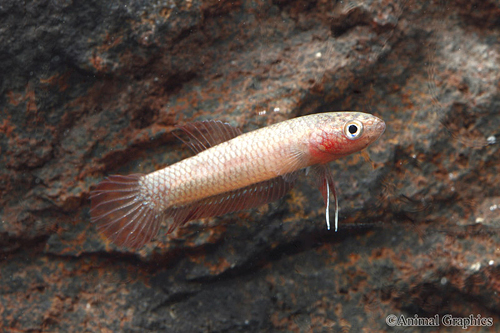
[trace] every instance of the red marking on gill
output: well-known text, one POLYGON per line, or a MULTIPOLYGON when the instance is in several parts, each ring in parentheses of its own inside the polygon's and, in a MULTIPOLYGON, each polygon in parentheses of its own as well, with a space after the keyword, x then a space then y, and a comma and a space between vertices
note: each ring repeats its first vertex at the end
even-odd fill
POLYGON ((341 157, 343 150, 341 146, 342 142, 335 139, 337 138, 327 137, 321 137, 321 140, 318 142, 312 142, 309 149, 313 163, 311 164, 322 164, 327 163, 341 157))

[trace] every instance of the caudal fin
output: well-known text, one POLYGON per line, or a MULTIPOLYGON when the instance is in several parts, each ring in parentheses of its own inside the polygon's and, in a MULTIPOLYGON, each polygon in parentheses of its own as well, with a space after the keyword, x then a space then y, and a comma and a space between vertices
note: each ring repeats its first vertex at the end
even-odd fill
POLYGON ((161 219, 161 214, 156 211, 146 204, 141 196, 139 180, 144 175, 140 174, 134 174, 126 176, 113 175, 99 183, 91 193, 91 223, 97 223, 97 230, 117 245, 135 248, 139 248, 152 239, 158 232, 161 219))

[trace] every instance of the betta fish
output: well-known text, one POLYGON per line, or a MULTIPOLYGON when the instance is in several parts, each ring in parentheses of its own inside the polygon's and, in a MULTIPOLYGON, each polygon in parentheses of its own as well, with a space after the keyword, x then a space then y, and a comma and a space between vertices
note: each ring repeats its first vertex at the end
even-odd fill
POLYGON ((327 163, 362 150, 378 139, 386 129, 384 121, 372 115, 359 112, 331 112, 304 116, 281 122, 243 134, 240 130, 226 123, 212 120, 192 123, 179 127, 179 133, 172 133, 192 149, 195 155, 149 174, 113 175, 99 183, 91 193, 91 221, 97 224, 98 230, 115 244, 138 249, 156 236, 162 223, 167 223, 169 233, 179 226, 191 220, 217 216, 262 205, 280 199, 293 187, 300 170, 305 169, 315 175, 326 206, 326 223, 330 230, 329 213, 330 191, 335 199, 335 231, 338 225, 338 204, 332 175, 327 163))

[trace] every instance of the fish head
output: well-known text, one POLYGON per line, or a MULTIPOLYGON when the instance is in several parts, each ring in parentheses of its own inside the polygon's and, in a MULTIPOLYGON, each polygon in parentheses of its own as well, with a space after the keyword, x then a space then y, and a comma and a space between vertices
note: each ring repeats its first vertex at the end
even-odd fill
POLYGON ((325 163, 362 150, 378 139, 384 133, 386 126, 383 120, 370 114, 359 112, 332 112, 328 113, 323 113, 321 119, 311 134, 310 147, 310 151, 313 158, 317 163, 325 163))

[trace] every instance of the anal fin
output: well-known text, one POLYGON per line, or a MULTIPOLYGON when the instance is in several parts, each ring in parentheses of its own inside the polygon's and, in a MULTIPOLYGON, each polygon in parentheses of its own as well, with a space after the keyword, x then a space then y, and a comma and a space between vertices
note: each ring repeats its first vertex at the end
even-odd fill
POLYGON ((247 186, 242 188, 206 198, 182 207, 172 208, 166 214, 173 217, 174 221, 169 230, 170 233, 177 227, 184 224, 189 221, 192 220, 217 216, 246 209, 257 207, 261 205, 275 201, 283 196, 293 188, 298 172, 292 174, 288 174, 286 178, 281 176, 272 179, 247 186))

